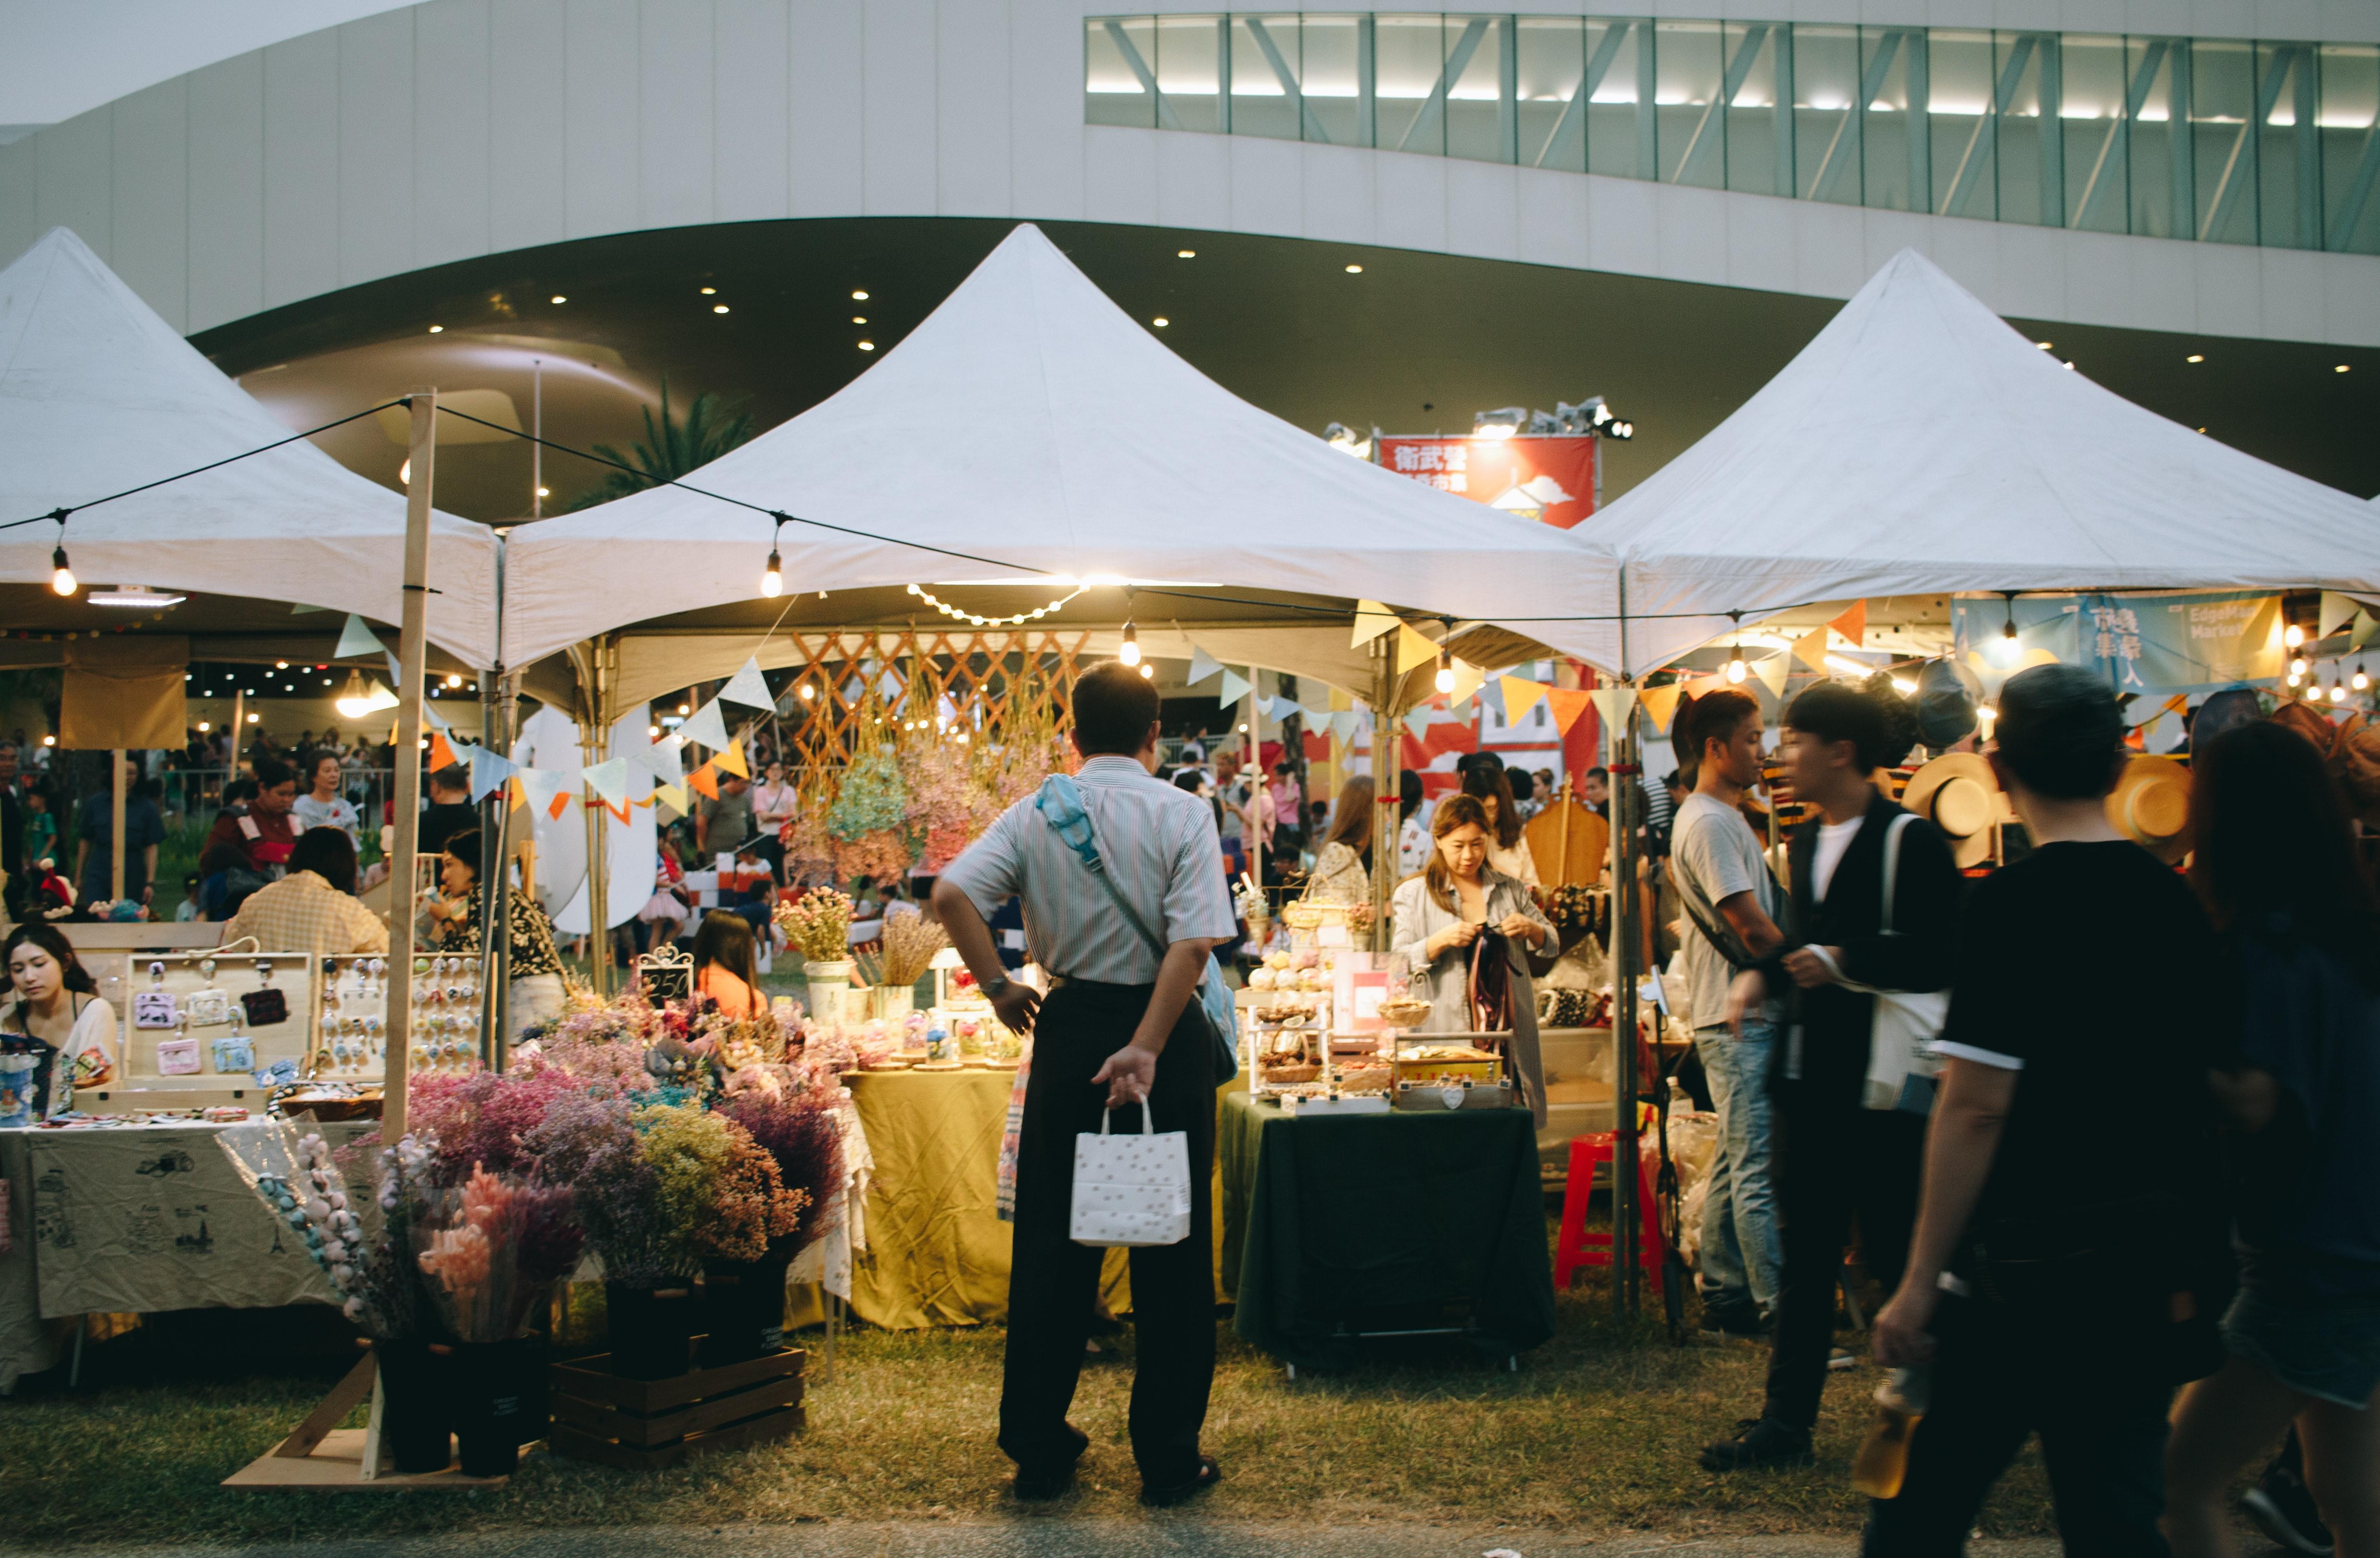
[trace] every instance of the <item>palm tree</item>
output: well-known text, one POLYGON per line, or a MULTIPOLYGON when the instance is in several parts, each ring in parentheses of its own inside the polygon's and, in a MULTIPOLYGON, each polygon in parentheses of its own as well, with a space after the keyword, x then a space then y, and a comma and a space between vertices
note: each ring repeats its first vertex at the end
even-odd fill
POLYGON ((574 511, 592 507, 688 474, 748 441, 756 430, 752 416, 708 392, 698 394, 680 418, 673 421, 666 379, 661 385, 659 423, 650 407, 643 411, 645 435, 625 453, 609 444, 593 444, 591 453, 627 469, 612 469, 600 486, 576 499, 568 507, 574 511))

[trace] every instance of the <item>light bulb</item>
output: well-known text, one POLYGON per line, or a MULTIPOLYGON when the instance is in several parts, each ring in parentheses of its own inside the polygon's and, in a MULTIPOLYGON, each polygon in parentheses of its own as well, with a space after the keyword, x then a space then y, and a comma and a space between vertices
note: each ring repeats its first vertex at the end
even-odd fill
POLYGON ((769 555, 761 584, 761 592, 764 597, 773 598, 781 595, 783 586, 781 557, 779 550, 773 550, 769 555))
POLYGON ((2289 663, 2289 671, 2293 678, 2304 676, 2309 669, 2308 661, 2303 657, 2293 657, 2289 663))
POLYGON ((2362 692, 2367 690, 2371 684, 2369 675, 2360 663, 2359 668, 2352 677, 2350 685, 2355 692, 2362 692))
POLYGON ((2291 649, 2297 649, 2304 644, 2306 637, 2305 631, 2301 624, 2292 622, 2286 627, 2284 636, 2285 646, 2291 649))
POLYGON ((1451 694, 1454 684, 1454 676, 1450 653, 1441 649, 1435 679, 1436 691, 1440 694, 1451 694))
POLYGON ((799 688, 799 696, 806 702, 813 700, 815 695, 814 689, 810 684, 804 682, 799 688))
POLYGON ((2299 687, 2302 680, 2302 673, 2293 669, 2287 677, 2287 685, 2291 688, 2299 687))
POLYGON ((1744 682, 1748 674, 1748 669, 1738 646, 1731 656, 1726 667, 1726 679, 1731 684, 1739 684, 1744 682))
POLYGON ((2329 691, 2329 700, 2335 704, 2340 704, 2345 701, 2347 694, 2347 687, 2342 683, 2335 682, 2329 691))
POLYGON ((52 586, 54 592, 60 597, 71 597, 77 592, 78 583, 69 566, 67 551, 61 544, 54 550, 53 560, 54 572, 52 586))
POLYGON ((1141 676, 1145 679, 1153 679, 1153 663, 1142 663, 1139 669, 1141 676))
POLYGON ((1141 663, 1142 654, 1136 640, 1136 627, 1129 622, 1123 627, 1122 639, 1118 658, 1126 666, 1136 666, 1141 663))

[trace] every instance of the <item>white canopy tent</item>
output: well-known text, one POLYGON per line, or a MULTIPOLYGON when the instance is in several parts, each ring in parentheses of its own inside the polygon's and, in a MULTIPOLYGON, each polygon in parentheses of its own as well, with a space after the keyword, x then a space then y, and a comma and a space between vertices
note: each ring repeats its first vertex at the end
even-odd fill
MULTIPOLYGON (((804 521, 781 527, 787 591, 1035 583, 1060 577, 1369 598, 1435 613, 1497 622, 1561 652, 1608 664, 1612 624, 1589 620, 1614 600, 1611 554, 1568 533, 1504 514, 1357 460, 1235 397, 1182 360, 1103 296, 1035 226, 1020 225, 915 332, 839 393, 695 473, 693 485, 804 521)), ((756 598, 776 525, 768 513, 662 487, 516 531, 508 547, 505 659, 517 665, 628 623, 756 598)), ((1155 626, 1169 617, 1165 597, 1141 593, 1135 616, 1155 626)))
MULTIPOLYGON (((148 308, 70 230, 55 228, 0 274, 0 523, 30 519, 285 440, 292 433, 148 308)), ((0 581, 47 584, 54 548, 63 543, 79 580, 270 598, 357 612, 391 623, 401 618, 406 501, 301 440, 151 490, 71 513, 64 527, 45 521, 0 529, 0 581)), ((429 637, 476 668, 491 664, 495 644, 495 540, 484 525, 435 513, 430 557, 429 637)))
POLYGON ((1625 641, 1609 663, 1638 675, 1727 632, 1737 610, 1747 626, 1772 612, 1813 602, 1958 590, 2329 588, 2369 598, 2380 594, 2380 521, 2363 501, 2250 456, 2106 391, 2014 331, 1921 254, 1901 250, 1782 371, 1709 435, 1579 528, 1624 558, 1625 641))

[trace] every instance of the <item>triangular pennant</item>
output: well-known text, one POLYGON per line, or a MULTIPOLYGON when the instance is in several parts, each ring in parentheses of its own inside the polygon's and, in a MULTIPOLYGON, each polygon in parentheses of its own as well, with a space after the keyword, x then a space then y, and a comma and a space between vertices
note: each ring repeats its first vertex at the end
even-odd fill
POLYGON ((507 793, 508 810, 527 807, 530 803, 525 785, 517 769, 509 778, 506 788, 507 793))
POLYGON ((1486 681, 1485 671, 1457 658, 1452 664, 1452 684, 1448 694, 1451 706, 1459 707, 1475 695, 1486 681))
POLYGON ((467 750, 470 768, 469 791, 471 800, 476 803, 504 786, 515 770, 515 764, 485 745, 473 745, 467 750))
POLYGON ((1782 698, 1791 670, 1791 656, 1783 654, 1778 654, 1750 664, 1750 670, 1769 691, 1772 696, 1782 698))
POLYGON ((1548 688, 1544 695, 1558 729, 1566 734, 1594 701, 1591 691, 1558 688, 1548 688))
POLYGON ((1864 646, 1867 602, 1862 598, 1828 624, 1833 631, 1840 634, 1854 646, 1864 646))
POLYGON ((725 748, 730 743, 719 700, 715 697, 700 707, 679 727, 677 733, 686 741, 714 751, 725 748))
POLYGON ((1725 687, 1727 683, 1724 674, 1714 673, 1687 680, 1683 684, 1683 691, 1689 696, 1698 699, 1725 687))
POLYGON ((615 806, 623 804, 626 800, 628 774, 627 760, 623 757, 583 767, 582 776, 585 785, 609 804, 615 806))
POLYGON ((1402 718, 1402 722, 1409 732, 1417 739, 1423 737, 1432 721, 1433 710, 1426 704, 1410 711, 1402 718))
POLYGON ((1345 710, 1332 712, 1330 722, 1334 734, 1343 740, 1352 740, 1362 727, 1363 716, 1360 711, 1345 710))
POLYGON ((2186 714, 2188 709, 2187 694, 2176 693, 2161 706, 2162 711, 2173 713, 2179 715, 2186 714))
POLYGON ((661 783, 656 785, 652 794, 657 803, 682 815, 689 814, 691 809, 686 791, 682 785, 671 783, 661 783))
POLYGON ((1477 697, 1481 709, 1492 712, 1499 723, 1509 728, 1512 722, 1507 715, 1500 677, 1488 677, 1478 691, 1477 697))
POLYGON ((1618 730, 1628 719, 1638 700, 1639 695, 1636 688, 1621 686, 1593 689, 1586 694, 1597 709, 1607 731, 1618 730))
POLYGON ((301 604, 294 604, 291 614, 310 614, 333 611, 334 608, 301 604))
POLYGON ((1666 733, 1683 690, 1678 683, 1645 688, 1640 696, 1641 703, 1656 732, 1666 733))
POLYGON ((756 656, 749 658, 719 692, 719 697, 742 706, 766 709, 774 707, 774 698, 769 692, 756 656))
POLYGON ((2350 636, 2350 649, 2361 650, 2376 636, 2380 636, 2380 619, 2375 619, 2367 610, 2359 610, 2352 622, 2350 636))
POLYGON ((1274 715, 1275 696, 1258 694, 1255 699, 1255 707, 1259 714, 1270 717, 1274 715))
POLYGON ((435 701, 426 699, 422 706, 423 716, 436 731, 444 731, 453 730, 451 722, 440 711, 435 701))
POLYGON ((563 772, 522 767, 515 776, 521 785, 527 803, 531 809, 558 819, 566 804, 568 790, 574 787, 575 775, 563 772))
POLYGON ((1791 651, 1794 658, 1799 658, 1813 670, 1823 673, 1828 670, 1825 658, 1827 651, 1827 629, 1822 627, 1812 631, 1794 642, 1791 651))
POLYGON ((2353 619, 2360 609, 2350 598, 2338 592, 2323 591, 2319 602, 2318 636, 2326 638, 2353 619))
POLYGON ((694 790, 707 798, 716 800, 719 794, 715 766, 709 761, 686 776, 686 783, 694 790))
POLYGON ((337 660, 377 654, 386 655, 386 646, 367 625, 359 615, 351 612, 346 615, 333 659, 337 660))
POLYGON ((443 731, 437 731, 431 735, 428 749, 429 766, 433 772, 454 766, 458 760, 455 750, 443 731))
POLYGON ((1217 696, 1220 705, 1227 706, 1235 705, 1251 691, 1252 684, 1248 678, 1228 668, 1222 668, 1217 696))
POLYGON ((1399 625, 1399 619, 1379 602, 1358 599, 1350 647, 1360 647, 1385 633, 1399 625))
POLYGON ((651 773, 659 783, 674 784, 682 782, 684 772, 683 738, 675 733, 668 733, 641 750, 629 755, 632 760, 651 773))
POLYGON ((720 749, 714 759, 716 767, 722 772, 748 779, 751 776, 749 767, 740 745, 732 740, 720 749))
POLYGON ((1192 656, 1186 678, 1187 684, 1194 685, 1205 681, 1223 669, 1221 664, 1194 643, 1192 646, 1192 656))
POLYGON ((1517 677, 1502 676, 1499 680, 1504 705, 1505 719, 1508 725, 1515 725, 1545 694, 1548 689, 1543 684, 1517 677))
POLYGON ((1301 705, 1283 695, 1276 695, 1269 712, 1276 720, 1285 722, 1293 718, 1311 719, 1308 712, 1301 705))
POLYGON ((1420 665, 1435 665, 1439 652, 1438 645, 1410 626, 1400 623, 1396 654, 1396 673, 1401 677, 1420 665))

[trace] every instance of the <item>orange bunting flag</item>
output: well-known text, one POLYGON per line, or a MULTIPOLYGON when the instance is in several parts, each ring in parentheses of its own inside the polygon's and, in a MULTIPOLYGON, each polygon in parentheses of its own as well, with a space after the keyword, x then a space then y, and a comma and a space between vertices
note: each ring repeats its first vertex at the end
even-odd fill
POLYGON ((1658 732, 1667 733, 1683 689, 1680 684, 1672 683, 1655 687, 1646 687, 1641 692, 1639 701, 1658 732))
POLYGON ((552 820, 559 821, 565 814, 572 798, 570 792, 565 790, 557 790, 547 805, 547 813, 552 820))
POLYGON ((706 762, 687 776, 687 783, 696 791, 709 799, 718 799, 719 793, 715 760, 706 762))
POLYGON ((456 755, 443 731, 432 731, 429 743, 429 761, 431 768, 434 771, 454 766, 457 761, 456 755))
POLYGON ((1867 604, 1865 598, 1861 598, 1828 624, 1833 631, 1840 634, 1854 646, 1864 646, 1867 604))
POLYGON ((1796 640, 1792 646, 1792 654, 1813 670, 1824 674, 1828 669, 1826 663, 1828 628, 1819 628, 1796 640))
POLYGON ((526 808, 529 803, 529 798, 520 776, 516 773, 507 779, 508 808, 526 808))
POLYGON ((750 770, 739 743, 732 741, 719 751, 713 760, 720 772, 750 779, 750 770))
POLYGON ((2177 693, 2161 706, 2162 711, 2183 715, 2188 712, 2188 699, 2186 694, 2177 693))
POLYGON ((1545 693, 1546 702, 1559 729, 1566 735, 1581 716, 1592 706, 1591 694, 1585 690, 1548 687, 1545 693))
POLYGON ((1682 684, 1685 694, 1692 698, 1699 699, 1728 685, 1723 673, 1712 673, 1707 675, 1694 678, 1682 684))
POLYGON ((1548 690, 1546 684, 1507 675, 1500 679, 1504 706, 1504 715, 1507 725, 1516 725, 1548 690))

